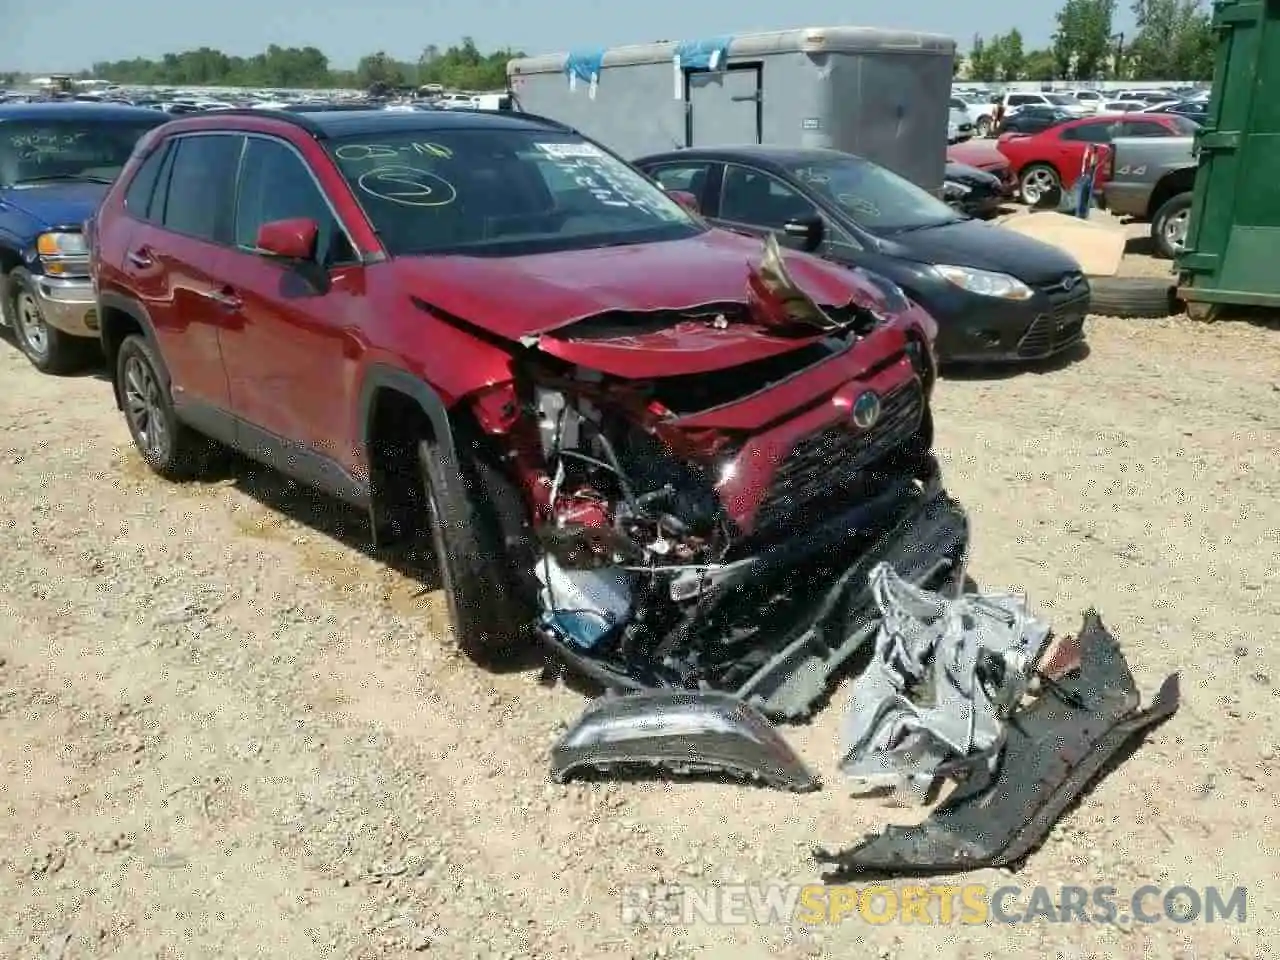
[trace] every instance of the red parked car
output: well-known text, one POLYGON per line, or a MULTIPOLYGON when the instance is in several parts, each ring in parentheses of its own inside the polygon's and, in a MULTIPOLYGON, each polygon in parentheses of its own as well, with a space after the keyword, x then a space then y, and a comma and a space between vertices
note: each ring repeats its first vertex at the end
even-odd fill
POLYGON ((961 164, 981 170, 994 176, 1000 181, 1003 197, 1012 197, 1017 188, 1017 179, 1010 162, 990 139, 973 139, 948 146, 946 156, 948 163, 961 164))
MULTIPOLYGON (((1086 149, 1091 145, 1100 146, 1105 151, 1113 138, 1132 136, 1184 136, 1195 132, 1197 125, 1183 117, 1167 114, 1136 113, 1127 115, 1088 117, 1066 122, 1032 135, 1004 133, 997 140, 998 149, 1009 161, 1018 179, 1019 190, 1025 203, 1035 204, 1048 192, 1057 189, 1070 190, 1079 177, 1086 149)), ((1099 183, 1106 174, 1105 154, 1099 168, 1099 183)))
POLYGON ((774 716, 803 716, 831 673, 872 634, 877 616, 865 573, 882 559, 919 584, 946 585, 960 576, 969 533, 964 511, 944 494, 932 450, 933 320, 888 281, 711 227, 617 156, 560 124, 528 115, 477 111, 280 113, 229 111, 172 121, 143 141, 89 228, 103 342, 118 400, 139 450, 156 473, 176 480, 200 473, 216 440, 369 513, 375 543, 432 544, 461 646, 485 659, 520 642, 529 628, 573 667, 616 689, 713 687, 751 699, 774 716))

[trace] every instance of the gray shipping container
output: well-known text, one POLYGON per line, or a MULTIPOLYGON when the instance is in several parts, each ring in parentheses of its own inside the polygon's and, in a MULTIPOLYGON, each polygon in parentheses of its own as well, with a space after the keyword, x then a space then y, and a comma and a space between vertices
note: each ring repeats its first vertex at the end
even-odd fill
POLYGON ((517 109, 560 120, 630 159, 675 147, 756 144, 834 148, 866 157, 933 191, 942 187, 955 40, 942 35, 853 27, 826 27, 752 34, 681 43, 668 41, 593 51, 513 59, 506 68, 517 109))

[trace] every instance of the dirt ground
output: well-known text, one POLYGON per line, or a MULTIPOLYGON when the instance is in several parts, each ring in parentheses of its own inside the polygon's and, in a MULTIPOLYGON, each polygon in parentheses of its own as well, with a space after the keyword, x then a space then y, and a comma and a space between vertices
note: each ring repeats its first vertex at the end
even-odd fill
POLYGON ((719 782, 547 783, 547 752, 558 731, 584 707, 581 693, 539 680, 538 663, 503 674, 486 673, 445 649, 441 597, 361 552, 361 522, 272 475, 240 465, 216 482, 174 487, 143 468, 101 377, 44 378, 0 341, 0 579, 0 956, 16 958, 372 957, 416 953, 442 957, 987 958, 1009 950, 1056 958, 1275 957, 1280 776, 1280 572, 1280 332, 1260 326, 1092 319, 1089 356, 1033 372, 942 381, 936 394, 940 447, 950 486, 971 512, 976 533, 972 572, 984 586, 1020 586, 1059 630, 1072 630, 1093 603, 1122 642, 1148 697, 1168 671, 1183 672, 1184 708, 1066 818, 1018 876, 988 870, 969 878, 997 885, 1248 886, 1245 924, 874 926, 855 919, 810 931, 782 926, 636 926, 623 923, 617 893, 622 884, 815 880, 811 845, 844 846, 901 812, 845 795, 836 772, 841 691, 813 725, 785 731, 829 786, 803 798, 719 782))

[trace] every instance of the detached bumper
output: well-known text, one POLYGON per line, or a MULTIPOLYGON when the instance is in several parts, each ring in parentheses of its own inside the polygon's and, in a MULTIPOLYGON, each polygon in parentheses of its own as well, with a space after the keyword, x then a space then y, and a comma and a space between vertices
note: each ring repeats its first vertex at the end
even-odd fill
POLYGON ((33 277, 37 297, 44 320, 50 326, 69 335, 81 337, 97 337, 99 328, 95 294, 91 279, 69 279, 45 276, 33 277))
POLYGON ((1031 707, 1014 715, 997 775, 993 780, 961 787, 919 825, 892 826, 843 852, 815 851, 816 860, 833 868, 823 880, 830 882, 909 875, 953 874, 962 870, 1018 865, 1041 844, 1060 816, 1117 757, 1127 743, 1171 717, 1180 706, 1179 676, 1175 673, 1165 680, 1151 704, 1143 710, 1135 682, 1118 644, 1095 611, 1087 611, 1079 637, 1081 666, 1043 694, 1031 707))

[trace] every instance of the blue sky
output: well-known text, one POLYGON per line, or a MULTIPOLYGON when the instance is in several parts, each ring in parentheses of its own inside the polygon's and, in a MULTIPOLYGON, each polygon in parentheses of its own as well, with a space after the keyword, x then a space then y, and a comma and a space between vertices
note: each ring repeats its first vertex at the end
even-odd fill
POLYGON ((97 61, 159 54, 207 45, 232 54, 252 54, 271 44, 320 47, 336 67, 353 67, 361 55, 381 49, 399 58, 415 60, 423 47, 432 42, 444 47, 470 34, 482 49, 511 45, 532 54, 664 39, 683 40, 765 30, 845 24, 923 30, 951 35, 966 48, 974 32, 990 35, 1017 26, 1031 46, 1047 43, 1060 0, 1026 0, 1020 4, 959 3, 954 0, 919 0, 902 4, 835 4, 813 0, 703 0, 643 0, 639 2, 527 0, 350 0, 346 2, 258 0, 180 0, 176 4, 149 0, 120 4, 98 0, 63 0, 54 4, 13 0, 0 27, 0 68, 37 72, 80 70, 97 61))

